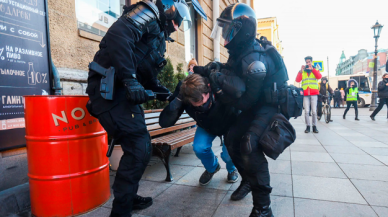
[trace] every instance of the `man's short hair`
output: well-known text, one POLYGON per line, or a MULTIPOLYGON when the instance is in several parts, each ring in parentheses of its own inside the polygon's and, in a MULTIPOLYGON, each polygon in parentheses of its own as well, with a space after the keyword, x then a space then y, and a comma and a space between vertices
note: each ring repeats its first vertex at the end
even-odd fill
POLYGON ((193 74, 186 77, 181 86, 180 91, 180 92, 183 96, 184 100, 187 103, 196 102, 200 102, 204 99, 203 98, 202 94, 206 94, 210 92, 209 82, 208 79, 198 74, 193 74))
POLYGON ((305 60, 305 61, 309 59, 309 60, 313 61, 313 58, 310 56, 308 56, 304 58, 305 60))

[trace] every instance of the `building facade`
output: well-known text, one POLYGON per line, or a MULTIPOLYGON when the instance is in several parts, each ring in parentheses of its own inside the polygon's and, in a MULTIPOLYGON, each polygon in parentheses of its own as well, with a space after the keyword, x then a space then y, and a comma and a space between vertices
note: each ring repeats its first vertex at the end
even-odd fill
MULTIPOLYGON (((352 56, 348 59, 347 60, 343 51, 336 69, 336 75, 345 75, 363 73, 369 73, 372 69, 373 71, 373 64, 371 66, 371 62, 373 63, 374 59, 374 52, 369 52, 368 53, 366 49, 360 49, 357 54, 358 55, 352 56)), ((387 59, 388 49, 379 49, 378 51, 377 58, 377 62, 378 74, 385 73, 385 67, 387 59)))
POLYGON ((277 22, 277 18, 275 17, 271 17, 267 18, 263 18, 257 19, 257 38, 260 38, 261 36, 265 36, 268 40, 272 42, 273 46, 275 46, 278 51, 282 56, 282 54, 283 49, 282 42, 279 37, 279 32, 278 30, 279 26, 277 22))
MULTIPOLYGON (((121 15, 123 6, 132 4, 137 2, 137 0, 89 0, 48 0, 48 11, 50 38, 50 43, 52 59, 59 72, 63 95, 86 95, 85 91, 87 86, 88 65, 92 60, 99 47, 99 43, 108 29, 117 19, 121 15)), ((213 20, 217 18, 224 8, 229 5, 237 2, 237 0, 198 0, 207 15, 208 19, 204 19, 195 12, 190 0, 188 2, 192 16, 193 26, 189 31, 183 32, 175 32, 170 36, 176 41, 173 43, 168 43, 166 56, 170 58, 175 67, 179 63, 187 64, 191 58, 196 58, 199 64, 203 65, 218 58, 221 62, 226 62, 228 55, 227 51, 223 46, 219 44, 215 46, 213 41, 210 37, 213 26, 213 20)), ((0 152, 0 193, 7 190, 17 196, 10 196, 10 200, 18 197, 25 204, 20 204, 17 202, 7 201, 14 204, 15 208, 14 212, 20 212, 24 208, 29 205, 29 192, 27 170, 27 154, 26 148, 19 148, 0 152)), ((247 4, 253 6, 253 0, 239 1, 247 4)), ((0 200, 0 216, 2 216, 2 204, 8 206, 0 200)))

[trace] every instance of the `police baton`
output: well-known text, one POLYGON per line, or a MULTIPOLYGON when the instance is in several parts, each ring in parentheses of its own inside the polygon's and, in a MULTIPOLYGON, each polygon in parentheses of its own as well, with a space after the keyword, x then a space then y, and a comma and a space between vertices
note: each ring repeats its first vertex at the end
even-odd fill
POLYGON ((111 155, 113 151, 114 147, 114 139, 112 139, 110 145, 109 144, 106 156, 109 158, 111 155))

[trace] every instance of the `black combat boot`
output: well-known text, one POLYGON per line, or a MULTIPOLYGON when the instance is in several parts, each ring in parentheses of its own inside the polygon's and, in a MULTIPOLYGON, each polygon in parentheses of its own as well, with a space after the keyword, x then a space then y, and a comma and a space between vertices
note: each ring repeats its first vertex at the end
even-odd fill
POLYGON ((305 133, 309 133, 310 131, 310 126, 307 126, 305 132, 305 133))
POLYGON ((270 206, 266 206, 259 208, 253 207, 252 211, 249 217, 274 217, 273 212, 272 214, 272 210, 270 206))
POLYGON ((153 201, 151 197, 142 197, 138 195, 136 195, 133 201, 133 210, 140 210, 145 209, 149 207, 153 204, 153 201))
POLYGON ((319 133, 319 131, 318 131, 316 126, 313 126, 313 132, 315 133, 319 133))
POLYGON ((231 200, 236 201, 243 199, 251 190, 250 183, 247 181, 242 180, 239 187, 235 190, 231 196, 231 200))
POLYGON ((345 114, 343 115, 343 119, 346 119, 345 114))
POLYGON ((375 117, 374 116, 370 116, 371 120, 375 121, 375 117))

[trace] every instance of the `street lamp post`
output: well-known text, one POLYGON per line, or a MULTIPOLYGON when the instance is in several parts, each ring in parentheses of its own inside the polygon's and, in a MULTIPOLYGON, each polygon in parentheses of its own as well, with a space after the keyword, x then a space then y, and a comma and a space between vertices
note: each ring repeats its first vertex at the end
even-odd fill
POLYGON ((377 50, 378 44, 377 46, 378 39, 380 36, 381 31, 383 27, 384 26, 380 24, 379 25, 378 20, 375 25, 370 28, 373 29, 374 33, 375 43, 375 50, 374 63, 373 82, 372 95, 372 99, 370 107, 370 111, 374 111, 376 109, 377 105, 377 64, 377 50))

